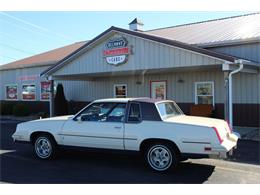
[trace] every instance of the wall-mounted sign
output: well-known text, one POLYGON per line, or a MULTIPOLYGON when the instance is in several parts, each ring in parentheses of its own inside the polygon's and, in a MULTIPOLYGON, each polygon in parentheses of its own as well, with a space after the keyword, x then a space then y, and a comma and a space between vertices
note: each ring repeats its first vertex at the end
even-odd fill
POLYGON ((103 55, 105 58, 107 63, 113 65, 119 65, 127 62, 128 56, 131 52, 131 48, 126 45, 128 45, 128 41, 123 37, 119 37, 119 38, 110 39, 106 44, 106 48, 107 49, 103 50, 103 55))
POLYGON ((34 84, 24 84, 22 87, 22 96, 23 100, 35 100, 36 98, 36 88, 34 84))
POLYGON ((42 81, 41 84, 41 100, 49 100, 50 97, 51 83, 50 81, 42 81))
POLYGON ((167 88, 166 81, 151 81, 150 86, 151 94, 151 98, 156 99, 162 99, 160 100, 166 99, 166 90, 167 88))
POLYGON ((6 99, 9 100, 17 100, 17 85, 13 84, 15 85, 6 85, 6 99))
POLYGON ((38 79, 39 76, 37 75, 24 75, 26 76, 21 76, 20 75, 19 80, 23 81, 27 81, 34 80, 38 79))

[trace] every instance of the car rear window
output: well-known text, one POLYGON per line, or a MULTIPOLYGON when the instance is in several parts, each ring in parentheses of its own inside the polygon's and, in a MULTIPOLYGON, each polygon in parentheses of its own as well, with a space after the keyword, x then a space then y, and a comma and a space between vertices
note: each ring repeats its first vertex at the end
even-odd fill
POLYGON ((158 111, 159 109, 160 114, 163 118, 178 116, 183 114, 183 113, 177 105, 173 102, 162 102, 160 103, 157 104, 158 111))

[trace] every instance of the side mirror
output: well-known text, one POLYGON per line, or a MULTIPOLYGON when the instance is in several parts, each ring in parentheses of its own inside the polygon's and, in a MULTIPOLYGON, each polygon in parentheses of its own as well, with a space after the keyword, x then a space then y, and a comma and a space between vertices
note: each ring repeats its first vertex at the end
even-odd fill
POLYGON ((80 121, 89 121, 89 115, 84 114, 79 117, 80 121))

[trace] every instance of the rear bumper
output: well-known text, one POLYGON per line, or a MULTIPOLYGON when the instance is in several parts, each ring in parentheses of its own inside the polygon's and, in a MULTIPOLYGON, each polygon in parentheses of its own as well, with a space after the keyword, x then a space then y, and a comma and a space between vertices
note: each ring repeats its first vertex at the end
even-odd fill
POLYGON ((237 147, 237 142, 240 136, 239 134, 230 133, 223 141, 220 146, 220 147, 212 149, 212 154, 209 155, 211 159, 212 158, 219 158, 224 159, 228 157, 228 156, 232 156, 235 149, 236 151, 237 147))
POLYGON ((218 152, 214 154, 210 154, 209 157, 210 158, 222 159, 226 159, 228 156, 232 156, 233 154, 236 149, 235 147, 230 150, 226 152, 227 151, 218 152))
POLYGON ((236 150, 237 146, 238 136, 234 134, 230 134, 223 140, 224 141, 220 144, 215 145, 215 147, 209 146, 204 146, 210 148, 210 150, 206 152, 207 151, 203 151, 206 153, 192 153, 194 154, 187 153, 183 153, 182 156, 184 158, 193 158, 191 159, 205 158, 224 159, 225 159, 228 157, 233 155, 234 150, 236 150))

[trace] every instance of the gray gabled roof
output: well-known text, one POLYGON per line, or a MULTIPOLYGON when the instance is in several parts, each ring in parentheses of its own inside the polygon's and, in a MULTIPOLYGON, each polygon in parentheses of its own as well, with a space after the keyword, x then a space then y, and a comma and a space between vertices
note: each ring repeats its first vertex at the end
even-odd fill
POLYGON ((91 40, 72 53, 61 60, 54 65, 48 68, 44 71, 41 74, 41 76, 45 75, 49 75, 50 73, 55 71, 57 70, 66 64, 66 61, 70 59, 71 60, 77 57, 77 55, 83 51, 86 48, 91 45, 96 41, 107 34, 113 31, 115 32, 119 32, 142 38, 160 43, 166 44, 167 45, 176 47, 195 52, 197 53, 206 55, 210 57, 217 58, 224 61, 235 62, 238 58, 231 56, 212 51, 194 46, 181 42, 161 37, 151 35, 140 32, 124 29, 112 26, 108 29, 91 40))
POLYGON ((233 44, 236 42, 254 41, 252 42, 260 41, 260 13, 253 13, 249 14, 237 16, 206 21, 188 24, 180 25, 176 26, 145 31, 144 33, 151 35, 162 37, 173 40, 175 40, 189 44, 205 47, 210 46, 225 44, 233 44))

